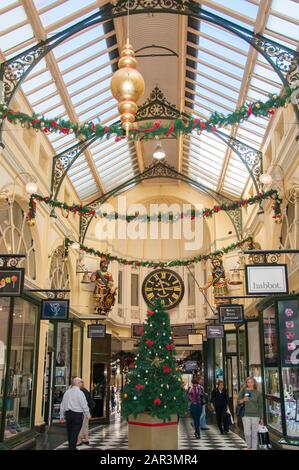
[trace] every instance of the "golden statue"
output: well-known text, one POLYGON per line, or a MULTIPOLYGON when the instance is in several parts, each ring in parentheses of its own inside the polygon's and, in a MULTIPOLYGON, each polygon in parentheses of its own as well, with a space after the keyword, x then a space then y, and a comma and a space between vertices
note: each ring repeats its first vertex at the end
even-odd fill
POLYGON ((216 307, 221 304, 226 304, 230 303, 230 299, 218 299, 214 297, 221 296, 229 296, 228 289, 228 283, 226 277, 222 259, 218 257, 211 259, 211 262, 213 267, 211 275, 209 277, 208 281, 201 289, 201 291, 206 290, 211 286, 213 286, 214 303, 216 307))
POLYGON ((93 283, 95 281, 94 297, 96 304, 95 310, 97 314, 107 315, 113 306, 115 302, 115 298, 117 289, 114 285, 114 282, 112 276, 108 271, 109 260, 107 257, 103 256, 100 263, 100 269, 93 273, 90 278, 93 283))

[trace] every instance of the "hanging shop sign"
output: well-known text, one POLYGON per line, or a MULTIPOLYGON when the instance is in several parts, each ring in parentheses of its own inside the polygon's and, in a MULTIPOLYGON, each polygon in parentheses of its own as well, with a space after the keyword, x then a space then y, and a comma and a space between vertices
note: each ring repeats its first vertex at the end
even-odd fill
POLYGON ((297 298, 292 299, 278 300, 278 311, 280 330, 280 346, 282 367, 293 367, 295 366, 299 367, 299 302, 297 298))
POLYGON ((24 268, 0 268, 0 296, 10 297, 11 296, 21 296, 23 291, 24 283, 24 274, 25 276, 24 268))
MULTIPOLYGON (((193 324, 179 324, 177 325, 171 325, 171 330, 173 338, 185 338, 189 336, 190 331, 194 328, 193 324)), ((131 327, 131 337, 136 338, 140 338, 144 333, 144 325, 142 324, 132 324, 131 327)))
POLYGON ((218 310, 219 314, 219 322, 222 323, 242 323, 244 320, 244 309, 243 305, 221 305, 223 306, 219 306, 218 310))
POLYGON ((191 372, 198 369, 198 365, 197 361, 189 360, 190 361, 186 361, 186 363, 184 365, 184 372, 191 372))
POLYGON ((94 325, 95 324, 89 324, 87 330, 87 337, 90 338, 104 338, 106 335, 106 325, 102 324, 98 324, 94 325))
POLYGON ((288 294, 288 287, 287 264, 260 264, 258 265, 245 265, 246 291, 247 294, 267 294, 271 295, 276 294, 288 294))
POLYGON ((67 320, 69 315, 69 299, 43 299, 41 305, 41 320, 67 320))
POLYGON ((207 325, 206 327, 207 339, 212 339, 223 338, 224 336, 224 329, 223 325, 207 325))
POLYGON ((188 343, 191 345, 202 345, 203 341, 203 336, 200 334, 189 334, 188 337, 188 343))

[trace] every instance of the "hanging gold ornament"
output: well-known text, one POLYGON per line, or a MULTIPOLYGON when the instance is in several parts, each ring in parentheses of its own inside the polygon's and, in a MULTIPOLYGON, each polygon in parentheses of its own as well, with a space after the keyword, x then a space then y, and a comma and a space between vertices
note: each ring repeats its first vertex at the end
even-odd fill
POLYGON ((135 120, 135 116, 137 112, 137 101, 143 96, 145 89, 145 84, 142 75, 136 70, 137 64, 134 51, 128 40, 122 50, 118 65, 119 69, 114 74, 111 81, 111 92, 118 102, 118 109, 121 115, 122 128, 126 130, 127 137, 132 124, 135 120))
POLYGON ((35 226, 36 222, 35 219, 28 219, 27 222, 28 226, 32 227, 35 226))

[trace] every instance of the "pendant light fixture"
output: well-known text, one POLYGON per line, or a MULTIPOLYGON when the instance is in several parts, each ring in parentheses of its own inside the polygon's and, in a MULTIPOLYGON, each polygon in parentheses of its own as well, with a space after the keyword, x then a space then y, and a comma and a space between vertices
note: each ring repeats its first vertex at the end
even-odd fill
POLYGON ((164 159, 166 155, 165 151, 162 146, 161 141, 158 141, 156 145, 156 147, 153 153, 153 157, 158 160, 164 159))

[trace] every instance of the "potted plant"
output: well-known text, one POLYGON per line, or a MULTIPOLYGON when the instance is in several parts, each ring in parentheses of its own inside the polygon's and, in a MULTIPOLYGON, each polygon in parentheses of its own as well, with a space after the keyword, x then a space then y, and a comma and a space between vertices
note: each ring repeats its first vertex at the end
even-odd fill
POLYGON ((188 404, 186 392, 183 386, 183 382, 175 361, 175 349, 171 333, 169 317, 159 299, 154 302, 154 306, 147 311, 147 318, 144 324, 144 334, 141 339, 139 351, 136 357, 136 364, 129 374, 128 381, 123 390, 122 403, 122 413, 128 420, 128 444, 130 450, 143 449, 160 449, 167 450, 178 448, 178 416, 185 414, 188 408, 188 404))

